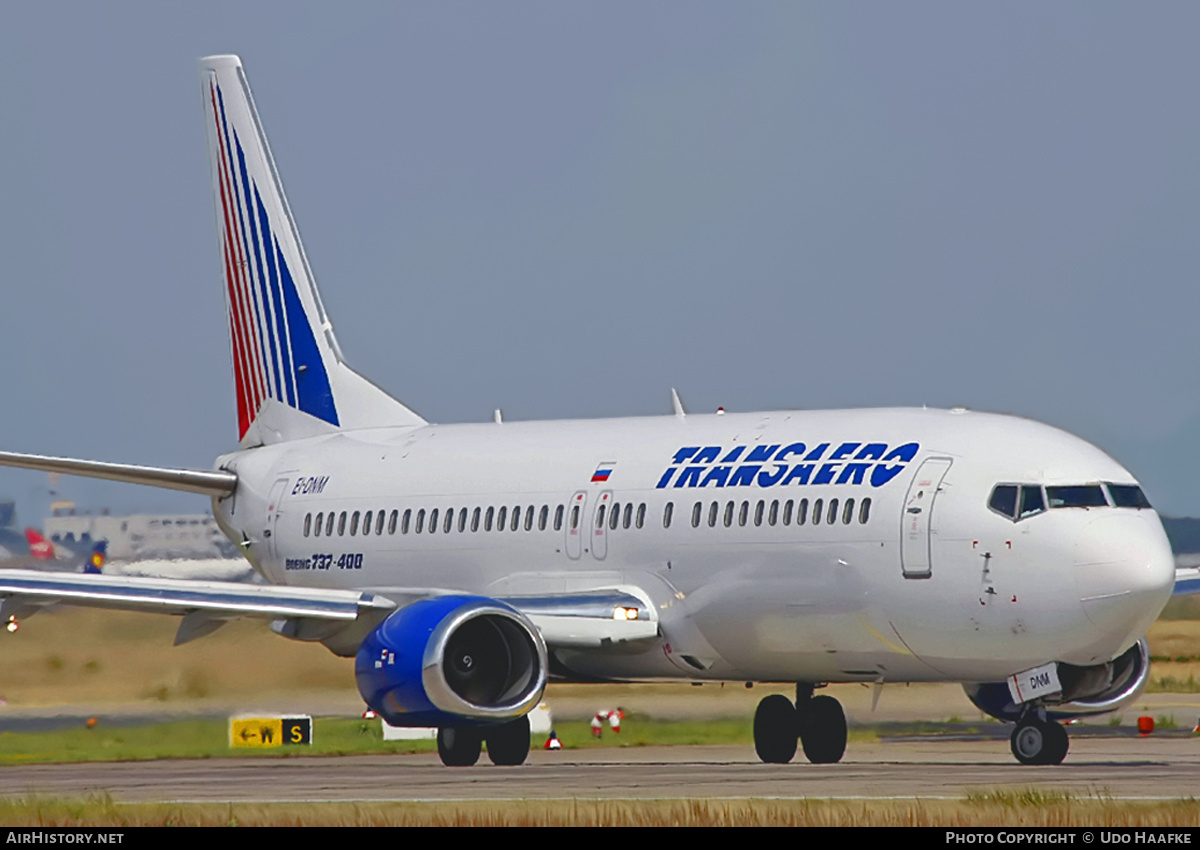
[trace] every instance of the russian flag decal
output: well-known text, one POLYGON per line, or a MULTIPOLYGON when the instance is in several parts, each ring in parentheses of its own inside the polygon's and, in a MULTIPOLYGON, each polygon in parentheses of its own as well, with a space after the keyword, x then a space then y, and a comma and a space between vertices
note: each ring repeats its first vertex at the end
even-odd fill
POLYGON ((591 483, 606 482, 611 474, 616 464, 615 462, 601 462, 591 478, 591 483))

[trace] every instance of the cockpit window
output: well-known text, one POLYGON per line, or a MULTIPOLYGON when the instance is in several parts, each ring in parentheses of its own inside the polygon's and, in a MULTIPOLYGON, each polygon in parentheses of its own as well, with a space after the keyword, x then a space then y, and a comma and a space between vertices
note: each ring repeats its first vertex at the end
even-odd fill
POLYGON ((1062 508, 1087 508, 1108 506, 1102 487, 1098 484, 1092 485, 1047 486, 1046 491, 1051 509, 1062 508))
POLYGON ((1106 484, 1113 504, 1117 507, 1144 509, 1151 509, 1151 505, 1140 487, 1136 485, 1124 485, 1107 482, 1106 484))
POLYGON ((1021 487, 1020 508, 1019 518, 1024 518, 1042 512, 1046 509, 1045 503, 1041 487, 1036 485, 1024 485, 1021 487))
POLYGON ((989 502, 989 507, 994 511, 1010 519, 1014 519, 1016 515, 1018 486, 1014 485, 997 485, 992 492, 989 502))

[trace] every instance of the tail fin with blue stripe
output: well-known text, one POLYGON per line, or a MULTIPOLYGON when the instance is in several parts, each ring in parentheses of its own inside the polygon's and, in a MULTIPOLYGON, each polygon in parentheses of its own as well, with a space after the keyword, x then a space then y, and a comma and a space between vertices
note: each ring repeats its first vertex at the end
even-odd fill
POLYGON ((236 392, 239 437, 242 447, 275 443, 344 429, 425 424, 421 417, 346 366, 317 290, 239 59, 235 56, 211 56, 200 61, 222 264, 225 278, 236 392))

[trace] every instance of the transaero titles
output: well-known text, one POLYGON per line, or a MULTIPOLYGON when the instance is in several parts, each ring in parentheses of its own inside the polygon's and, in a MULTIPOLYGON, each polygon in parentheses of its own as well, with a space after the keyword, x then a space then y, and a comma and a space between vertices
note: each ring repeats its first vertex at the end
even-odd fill
POLYGON ((675 453, 670 467, 665 470, 657 484, 657 488, 686 488, 760 486, 869 484, 873 487, 881 487, 897 476, 918 453, 919 443, 906 443, 892 448, 886 443, 843 442, 830 451, 834 443, 824 442, 811 446, 799 442, 785 445, 682 447, 675 453))

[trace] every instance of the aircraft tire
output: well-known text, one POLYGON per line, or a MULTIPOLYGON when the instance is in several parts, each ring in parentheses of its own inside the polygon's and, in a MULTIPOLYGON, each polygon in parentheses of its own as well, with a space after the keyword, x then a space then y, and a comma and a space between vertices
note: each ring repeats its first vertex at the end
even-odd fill
POLYGON ((838 700, 826 695, 812 697, 808 702, 807 708, 800 726, 800 737, 804 752, 810 762, 816 764, 829 764, 839 762, 844 755, 847 739, 847 725, 843 709, 838 700))
POLYGON ((1061 724, 1035 719, 1019 722, 1010 737, 1010 747, 1014 756, 1020 763, 1028 765, 1054 765, 1061 764, 1065 757, 1069 748, 1069 737, 1065 729, 1061 724))
POLYGON ((444 765, 450 767, 460 767, 473 766, 479 760, 483 740, 477 730, 463 727, 439 727, 437 737, 438 753, 444 765))
POLYGON ((787 696, 776 694, 765 697, 760 701, 755 714, 753 732, 756 752, 763 763, 776 764, 789 763, 796 753, 798 736, 797 711, 787 696))
POLYGON ((524 763, 530 750, 530 724, 527 716, 523 716, 512 721, 488 730, 485 737, 489 759, 496 765, 505 766, 516 766, 524 763))

